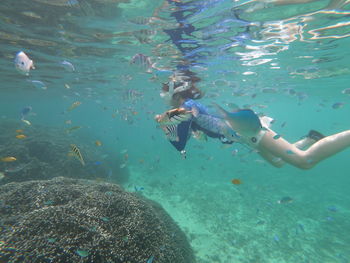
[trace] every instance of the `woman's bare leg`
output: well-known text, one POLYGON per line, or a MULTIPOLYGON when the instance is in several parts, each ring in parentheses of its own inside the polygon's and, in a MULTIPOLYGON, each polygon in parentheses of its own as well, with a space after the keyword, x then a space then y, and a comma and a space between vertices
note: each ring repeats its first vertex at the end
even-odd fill
MULTIPOLYGON (((261 157, 274 166, 278 168, 281 168, 286 163, 279 157, 277 157, 269 152, 265 151, 264 151, 260 149, 258 152, 261 157)), ((294 146, 300 149, 303 149, 308 148, 316 142, 317 141, 309 137, 306 137, 298 141, 293 144, 294 146)))
POLYGON ((264 151, 260 149, 258 152, 258 153, 261 157, 272 165, 278 168, 281 168, 285 163, 281 158, 277 157, 266 151, 264 151))
POLYGON ((286 162, 302 169, 307 169, 311 168, 319 162, 345 149, 350 146, 350 130, 349 130, 323 138, 315 143, 308 149, 304 151, 299 149, 295 145, 291 144, 287 141, 282 138, 276 139, 272 138, 277 134, 269 129, 259 143, 258 150, 263 152, 267 152, 274 156, 281 158, 282 160, 286 162))

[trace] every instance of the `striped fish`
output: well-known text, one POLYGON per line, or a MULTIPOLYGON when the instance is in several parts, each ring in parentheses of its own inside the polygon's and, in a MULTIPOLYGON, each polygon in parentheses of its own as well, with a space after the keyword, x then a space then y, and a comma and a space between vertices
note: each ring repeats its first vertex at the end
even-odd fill
POLYGON ((130 61, 130 64, 134 64, 136 65, 147 72, 147 73, 151 73, 152 71, 153 64, 151 59, 150 57, 145 55, 141 53, 137 53, 139 54, 135 54, 130 61))
POLYGON ((71 145, 71 151, 75 157, 79 160, 82 165, 85 166, 85 163, 79 149, 78 148, 75 144, 71 144, 70 147, 71 145))
POLYGON ((177 125, 174 125, 173 124, 169 125, 161 126, 161 127, 165 133, 168 140, 173 141, 179 141, 179 138, 177 132, 177 125))
POLYGON ((176 125, 180 123, 188 120, 192 118, 192 112, 183 108, 176 108, 171 110, 170 110, 161 115, 156 116, 156 119, 158 123, 162 126, 176 125))
POLYGON ((136 17, 128 19, 129 22, 139 25, 145 25, 149 24, 152 18, 150 17, 145 17, 140 16, 136 17))

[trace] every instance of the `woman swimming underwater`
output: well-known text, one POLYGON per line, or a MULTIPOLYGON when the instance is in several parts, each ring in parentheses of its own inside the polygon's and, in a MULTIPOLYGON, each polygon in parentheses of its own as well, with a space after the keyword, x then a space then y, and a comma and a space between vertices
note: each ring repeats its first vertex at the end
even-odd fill
POLYGON ((286 163, 290 164, 301 169, 309 169, 313 167, 321 161, 345 149, 350 146, 350 129, 330 136, 325 136, 315 131, 310 131, 306 137, 293 144, 287 141, 270 128, 273 119, 266 116, 260 117, 250 109, 237 109, 233 112, 228 112, 218 105, 215 105, 219 113, 218 117, 208 113, 207 107, 193 100, 202 97, 202 93, 196 88, 192 82, 179 82, 181 83, 171 82, 163 85, 163 97, 168 97, 169 101, 174 108, 160 115, 156 115, 155 119, 164 132, 171 143, 185 157, 185 149, 186 143, 192 133, 198 134, 204 134, 210 137, 220 139, 222 143, 226 143, 230 144, 236 142, 246 145, 253 149, 268 162, 276 167, 281 167, 286 163), (189 83, 191 87, 183 87, 189 83))

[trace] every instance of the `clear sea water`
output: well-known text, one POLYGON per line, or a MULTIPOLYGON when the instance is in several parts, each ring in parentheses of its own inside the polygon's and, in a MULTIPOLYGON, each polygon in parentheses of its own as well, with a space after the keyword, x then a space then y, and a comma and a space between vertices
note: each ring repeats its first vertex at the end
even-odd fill
MULTIPOLYGON (((53 127, 78 146, 94 146, 96 141, 103 143, 97 150, 111 162, 118 162, 120 170, 128 173, 128 179, 122 182, 125 189, 132 192, 143 187, 140 194, 160 203, 185 232, 200 263, 273 263, 350 263, 350 244, 349 149, 324 161, 311 170, 301 170, 287 165, 280 169, 270 166, 255 153, 240 145, 225 147, 218 141, 199 142, 192 138, 187 144, 187 159, 183 160, 154 122, 153 116, 170 108, 160 96, 161 85, 184 60, 201 80, 197 86, 206 93, 200 102, 209 105, 214 101, 228 109, 231 103, 249 107, 276 119, 273 128, 290 141, 296 141, 312 128, 327 135, 349 129, 349 58, 349 6, 340 1, 311 1, 304 3, 286 3, 286 1, 194 0, 163 1, 159 0, 80 0, 76 1, 56 0, 3 0, 0 5, 0 79, 0 123, 10 120, 18 122, 18 129, 41 128, 43 133, 53 127), (17 52, 22 50, 33 60, 36 68, 27 76, 16 71, 13 61, 17 52), (129 62, 137 52, 149 56, 154 64, 153 73, 129 62), (167 33, 186 28, 192 31, 188 34, 182 34, 182 47, 176 46, 167 33), (31 127, 20 121, 20 110, 31 105, 33 114, 28 116, 31 127), (293 203, 277 204, 285 196, 293 198, 293 203), (68 61, 75 67, 74 71, 62 66, 61 61, 68 61), (70 111, 66 110, 77 100, 82 105, 70 111), (66 130, 73 126, 83 127, 68 134, 66 130), (236 177, 243 183, 235 186, 230 182, 236 177), (33 80, 44 82, 46 90, 42 86, 33 80)), ((114 181, 112 175, 107 180, 114 181)))

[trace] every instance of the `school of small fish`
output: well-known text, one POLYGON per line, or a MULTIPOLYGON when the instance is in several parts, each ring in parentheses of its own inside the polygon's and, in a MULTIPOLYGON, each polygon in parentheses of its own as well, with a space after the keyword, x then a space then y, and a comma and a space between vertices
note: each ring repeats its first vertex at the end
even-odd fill
MULTIPOLYGON (((155 119, 159 128, 163 130, 167 139, 171 141, 180 141, 177 132, 177 125, 197 117, 195 110, 189 111, 183 108, 177 108, 169 110, 162 114, 155 115, 154 109, 149 109, 154 102, 154 97, 149 98, 147 88, 156 82, 166 82, 169 90, 161 90, 160 97, 170 104, 173 95, 182 92, 188 91, 190 87, 189 77, 177 70, 170 68, 162 61, 171 57, 176 63, 176 67, 185 67, 192 63, 191 67, 198 72, 208 72, 208 67, 191 60, 184 59, 182 53, 167 41, 154 47, 151 52, 144 51, 144 46, 151 46, 155 41, 155 37, 158 32, 164 32, 157 27, 151 28, 145 26, 160 25, 167 22, 149 13, 149 16, 126 17, 125 23, 140 27, 132 32, 115 32, 113 35, 118 43, 128 48, 135 43, 140 46, 139 50, 123 57, 126 66, 137 72, 139 76, 148 76, 148 81, 141 87, 131 86, 136 80, 135 75, 127 72, 120 74, 113 71, 106 73, 119 81, 108 96, 117 95, 127 106, 114 105, 118 103, 107 103, 100 97, 96 91, 104 86, 107 81, 100 76, 98 85, 88 83, 83 89, 88 92, 88 97, 99 112, 107 112, 110 119, 115 123, 121 120, 133 127, 137 127, 139 136, 148 136, 146 140, 156 152, 158 133, 148 135, 136 124, 155 119)), ((239 108, 230 98, 222 96, 224 90, 229 87, 230 96, 236 99, 242 99, 245 108, 253 108, 261 111, 265 110, 272 101, 267 99, 258 103, 246 102, 246 98, 250 100, 260 96, 271 97, 282 94, 297 101, 299 105, 308 101, 308 94, 292 88, 284 88, 286 81, 276 81, 275 85, 264 87, 259 83, 250 83, 255 88, 245 87, 244 82, 248 83, 251 78, 255 78, 261 73, 254 68, 253 59, 249 58, 244 62, 247 67, 245 71, 239 73, 232 69, 225 72, 214 72, 219 76, 205 88, 206 98, 213 100, 221 100, 230 110, 226 110, 219 105, 215 106, 220 115, 230 127, 235 129, 233 119, 238 117, 235 111, 239 108), (236 81, 225 80, 225 74, 238 76, 236 81)), ((57 122, 62 124, 61 133, 72 141, 91 127, 73 117, 90 105, 83 92, 79 82, 82 77, 78 73, 83 70, 83 65, 77 65, 76 57, 72 56, 70 44, 74 36, 60 30, 62 41, 66 42, 67 49, 58 51, 64 56, 53 63, 52 67, 56 68, 58 73, 76 77, 69 80, 65 80, 58 86, 63 90, 66 103, 62 105, 59 111, 62 116, 57 122)), ((89 160, 87 148, 77 142, 65 146, 64 153, 71 162, 82 166, 86 169, 96 169, 107 164, 110 158, 115 159, 117 168, 128 170, 135 162, 151 173, 157 171, 157 167, 164 157, 158 157, 151 161, 149 156, 136 155, 129 149, 123 149, 113 155, 101 152, 110 146, 109 140, 102 135, 107 133, 114 126, 104 127, 100 135, 93 138, 89 143, 93 150, 99 153, 99 160, 89 160)), ((11 70, 19 72, 18 77, 25 79, 25 87, 33 93, 42 94, 49 93, 54 85, 50 78, 45 79, 43 74, 37 74, 46 62, 39 60, 40 56, 35 52, 24 48, 25 52, 20 50, 15 56, 11 55, 11 70)), ((10 137, 19 145, 23 145, 31 141, 34 136, 30 129, 39 122, 39 117, 35 118, 33 110, 39 113, 39 106, 32 104, 14 112, 20 128, 10 137)), ((252 228, 263 228, 270 229, 269 223, 263 212, 262 206, 267 206, 271 211, 272 204, 281 209, 288 209, 299 203, 289 196, 275 196, 268 206, 265 201, 259 200, 259 218, 252 218, 252 228)), ((215 39, 216 35, 226 33, 228 43, 221 47, 221 52, 231 49, 235 45, 239 45, 243 50, 244 34, 257 31, 253 22, 248 29, 239 36, 234 37, 231 31, 226 31, 226 28, 218 24, 200 35, 204 39, 215 39)), ((4 156, 0 156, 0 162, 4 167, 0 174, 0 181, 26 169, 31 163, 8 151, 4 156)), ((306 236, 308 229, 308 224, 301 221, 295 221, 291 232, 282 233, 273 227, 267 237, 268 241, 276 247, 281 246, 284 241, 293 235, 304 236, 307 242, 310 238, 306 236)), ((249 177, 245 178, 240 172, 223 171, 223 176, 227 172, 224 184, 236 193, 241 193, 240 198, 250 193, 242 191, 249 185, 254 185, 249 177)), ((317 107, 339 113, 348 107, 347 99, 350 94, 350 88, 345 88, 340 91, 342 99, 335 99, 321 102, 317 107)), ((312 66, 305 68, 298 68, 286 69, 287 74, 308 79, 315 77, 321 71, 319 67, 312 66)), ((203 147, 196 142, 195 151, 206 163, 197 167, 199 173, 211 169, 210 161, 220 159, 211 153, 201 154, 203 147)), ((246 150, 239 148, 234 148, 230 145, 223 145, 221 151, 227 151, 229 156, 233 156, 242 162, 248 162, 241 153, 246 150)), ((337 220, 336 216, 339 208, 332 205, 323 208, 325 213, 335 215, 322 218, 328 225, 337 220)), ((94 252, 87 249, 72 248, 79 261, 87 261, 94 252)), ((238 24, 244 29, 243 23, 251 23, 237 18, 242 14, 229 10, 230 15, 225 24, 238 24)), ((244 238, 236 237, 230 240, 228 245, 221 253, 232 253, 230 249, 236 249, 242 245, 244 238)), ((142 187, 143 181, 133 184, 130 188, 140 195, 154 190, 148 185, 142 187)), ((187 17, 182 17, 184 23, 179 23, 179 34, 191 35, 191 24, 186 24, 187 17)), ((190 133, 196 140, 204 143, 210 141, 204 132, 198 130, 190 133)), ((65 7, 70 7, 73 13, 85 1, 69 0, 64 2, 65 7)), ((41 19, 45 15, 31 11, 24 11, 20 14, 31 19, 41 19)), ((142 262, 149 263, 155 263, 159 260, 159 254, 153 254, 149 252, 142 262)), ((166 4, 176 3, 175 12, 180 13, 184 0, 168 0, 166 4)), ((254 131, 243 129, 240 133, 254 134, 261 125, 258 120, 254 120, 254 131)), ((113 138, 120 146, 124 141, 117 132, 113 138)), ((269 64, 271 69, 278 69, 280 64, 272 60, 269 64)), ((198 56, 211 52, 205 49, 197 48, 198 56)), ((104 39, 105 32, 96 32, 96 39, 104 39)), ((174 175, 171 179, 171 186, 175 185, 175 181, 184 182, 174 175)), ((89 80, 99 73, 97 68, 91 75, 83 77, 89 80)), ((183 39, 181 44, 196 45, 189 39, 183 39)), ((284 134, 274 134, 273 139, 279 142, 284 134)), ((100 217, 101 224, 113 220, 104 216, 100 217)), ((56 238, 47 238, 48 245, 54 245, 56 238)), ((288 123, 283 120, 277 124, 283 129, 288 123)), ((81 37, 81 47, 88 46, 88 42, 81 37)), ((107 175, 110 180, 113 176, 113 170, 109 169, 107 175)), ((102 178, 96 178, 96 182, 103 182, 103 175, 98 175, 102 178)), ((127 244, 130 238, 125 236, 121 239, 127 244)), ((239 199, 234 199, 233 213, 239 199)), ((255 50, 254 42, 250 42, 250 49, 255 50)), ((212 0, 205 4, 209 6, 218 0, 212 0)), ((287 155, 296 154, 291 150, 286 150, 287 155)), ((182 158, 186 159, 186 151, 182 150, 182 158)), ((224 217, 222 221, 226 224, 231 221, 224 217)), ((264 6, 262 13, 268 13, 268 9, 264 6)), ((170 195, 176 191, 176 187, 172 187, 170 195)), ((220 261, 207 258, 208 262, 220 261)), ((196 1, 188 1, 196 7, 196 1)), ((247 5, 258 1, 247 1, 247 5)), ((270 6, 274 1, 266 1, 270 6)), ((262 55, 253 53, 252 57, 262 55)), ((224 241, 230 239, 228 234, 224 241)), ((194 194, 199 187, 195 186, 194 194)), ((66 19, 72 19, 70 14, 66 19)), ((267 45, 266 50, 272 49, 267 45)), ((240 1, 231 1, 232 4, 240 1)), ((36 0, 37 3, 44 0, 36 0)), ((46 99, 43 95, 42 100, 46 99)))

